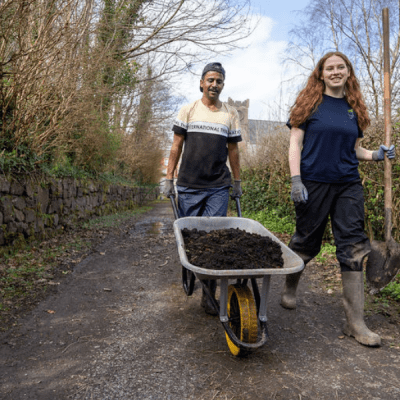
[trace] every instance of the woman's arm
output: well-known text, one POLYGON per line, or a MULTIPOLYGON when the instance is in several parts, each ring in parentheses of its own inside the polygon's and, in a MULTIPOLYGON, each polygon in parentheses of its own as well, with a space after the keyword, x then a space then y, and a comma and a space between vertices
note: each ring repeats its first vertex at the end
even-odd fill
POLYGON ((380 145, 379 150, 371 151, 363 148, 359 145, 360 141, 360 138, 358 138, 355 145, 356 156, 358 160, 369 161, 380 161, 384 160, 385 156, 389 159, 395 159, 395 146, 391 145, 389 148, 384 145, 380 145))
POLYGON ((371 161, 373 160, 373 156, 372 155, 373 151, 368 150, 360 146, 361 137, 356 140, 355 146, 355 150, 357 159, 361 161, 371 161))
POLYGON ((291 175, 292 177, 300 174, 300 167, 301 153, 303 145, 304 134, 304 130, 297 128, 292 128, 291 131, 289 150, 289 164, 291 175))
POLYGON ((300 169, 301 153, 303 145, 304 134, 304 130, 297 128, 292 128, 291 133, 289 149, 289 164, 291 175, 291 180, 292 186, 291 193, 291 197, 295 204, 300 203, 306 203, 308 199, 308 192, 301 180, 300 169))

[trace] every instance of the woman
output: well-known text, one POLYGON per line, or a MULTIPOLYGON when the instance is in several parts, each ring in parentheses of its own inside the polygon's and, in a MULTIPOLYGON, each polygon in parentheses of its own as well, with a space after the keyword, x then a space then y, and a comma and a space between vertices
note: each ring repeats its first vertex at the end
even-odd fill
MULTIPOLYGON (((379 346, 381 342, 380 336, 372 332, 365 325, 363 316, 364 299, 363 261, 370 251, 370 243, 364 232, 364 205, 363 190, 358 170, 359 160, 368 161, 382 161, 385 155, 389 158, 394 158, 395 154, 394 145, 389 149, 382 145, 375 152, 365 149, 359 145, 364 131, 369 125, 370 121, 352 65, 346 56, 339 52, 330 52, 323 56, 309 78, 305 88, 300 92, 291 111, 288 125, 291 130, 289 153, 289 162, 292 180, 292 189, 291 196, 296 208, 296 231, 288 246, 299 255, 306 264, 319 253, 325 228, 330 215, 336 247, 336 253, 341 269, 345 312, 347 321, 343 331, 346 335, 354 337, 360 343, 370 346, 379 346)), ((281 301, 283 307, 291 309, 296 308, 296 290, 301 274, 301 273, 287 275, 281 301)))

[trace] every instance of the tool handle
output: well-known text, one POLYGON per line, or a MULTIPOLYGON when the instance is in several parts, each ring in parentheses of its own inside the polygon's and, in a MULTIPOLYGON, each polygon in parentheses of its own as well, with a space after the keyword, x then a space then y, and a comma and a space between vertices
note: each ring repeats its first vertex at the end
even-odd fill
MULTIPOLYGON (((385 146, 390 147, 391 143, 392 130, 391 121, 391 105, 390 62, 389 24, 389 9, 385 7, 382 11, 383 39, 384 71, 384 119, 385 141, 385 146)), ((384 157, 384 193, 385 215, 385 240, 388 241, 391 239, 392 222, 392 166, 390 160, 386 157, 384 157)))

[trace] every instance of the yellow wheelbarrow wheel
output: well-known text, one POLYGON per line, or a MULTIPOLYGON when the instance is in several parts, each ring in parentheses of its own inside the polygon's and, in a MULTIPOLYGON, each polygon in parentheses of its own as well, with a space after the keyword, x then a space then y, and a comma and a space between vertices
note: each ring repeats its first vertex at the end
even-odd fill
MULTIPOLYGON (((240 341, 247 343, 256 343, 258 335, 257 312, 253 295, 249 287, 236 285, 229 285, 228 290, 228 295, 227 310, 229 321, 229 326, 240 341)), ((243 355, 249 351, 235 345, 226 332, 226 339, 231 353, 236 356, 243 355)))

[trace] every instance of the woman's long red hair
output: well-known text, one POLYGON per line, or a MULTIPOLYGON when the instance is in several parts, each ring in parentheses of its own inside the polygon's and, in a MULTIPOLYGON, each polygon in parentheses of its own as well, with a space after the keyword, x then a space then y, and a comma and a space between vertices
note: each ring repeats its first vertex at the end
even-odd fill
POLYGON ((311 114, 316 111, 323 99, 323 94, 325 90, 325 83, 320 79, 322 75, 322 71, 326 60, 333 56, 339 56, 344 60, 350 73, 350 75, 345 85, 345 98, 357 115, 359 128, 363 131, 370 125, 370 120, 367 109, 362 96, 359 83, 356 77, 351 63, 347 57, 341 52, 329 52, 320 59, 310 76, 304 89, 299 94, 294 105, 291 109, 290 116, 290 122, 293 127, 297 127, 306 121, 311 114))

